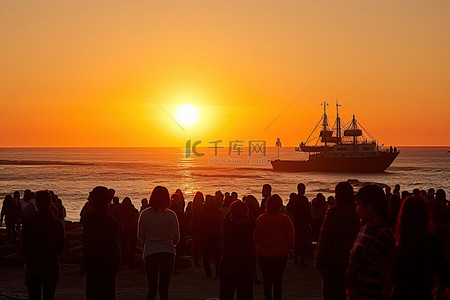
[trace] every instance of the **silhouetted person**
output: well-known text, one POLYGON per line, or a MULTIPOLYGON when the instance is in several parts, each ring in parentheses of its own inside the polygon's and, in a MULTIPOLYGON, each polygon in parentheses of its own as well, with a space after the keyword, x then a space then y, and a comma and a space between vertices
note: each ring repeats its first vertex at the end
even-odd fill
POLYGON ((229 215, 230 210, 230 206, 233 201, 234 201, 232 197, 229 193, 226 193, 224 199, 223 204, 222 202, 222 207, 220 209, 223 217, 225 217, 228 213, 229 215))
POLYGON ((86 273, 86 299, 116 299, 116 280, 120 262, 119 237, 119 224, 108 212, 108 205, 111 201, 112 195, 106 187, 99 186, 94 188, 90 194, 90 201, 93 206, 93 210, 85 215, 81 220, 83 227, 83 255, 85 263, 86 273))
POLYGON ((446 198, 446 194, 444 190, 442 189, 438 189, 436 192, 435 196, 435 200, 436 200, 442 203, 447 206, 448 206, 449 202, 446 198))
POLYGON ((398 184, 396 184, 394 188, 393 194, 399 194, 400 196, 400 185, 398 184))
POLYGON ((248 208, 249 214, 249 218, 255 223, 259 215, 259 211, 260 207, 258 202, 256 198, 252 195, 247 195, 244 202, 246 203, 248 208))
POLYGON ((11 242, 16 240, 16 222, 19 217, 20 213, 20 211, 14 202, 13 198, 11 195, 7 195, 4 199, 2 208, 1 213, 0 226, 3 222, 3 218, 5 218, 5 222, 8 238, 11 242))
POLYGON ((256 263, 256 259, 255 244, 253 239, 255 223, 251 221, 248 214, 249 211, 246 203, 239 201, 234 201, 230 207, 230 218, 224 220, 223 229, 223 254, 220 266, 220 300, 233 300, 235 292, 237 292, 237 300, 253 300, 253 287, 255 275, 256 263))
POLYGON ((117 209, 117 220, 120 226, 120 235, 119 233, 122 262, 123 263, 127 263, 130 268, 135 268, 135 260, 137 237, 137 229, 139 214, 138 210, 134 207, 129 197, 125 197, 122 203, 117 209))
POLYGON ((168 208, 170 205, 170 199, 168 190, 164 187, 160 186, 156 186, 152 192, 149 202, 151 208, 143 211, 140 215, 138 229, 138 237, 144 242, 144 249, 143 256, 148 286, 147 300, 154 300, 159 290, 160 300, 169 300, 168 294, 170 279, 173 271, 175 259, 175 246, 179 240, 179 230, 178 221, 175 213, 168 208), (158 284, 158 276, 159 278, 159 287, 158 284))
POLYGON ((24 191, 24 197, 21 203, 22 205, 22 219, 24 220, 30 217, 36 213, 37 211, 35 204, 36 203, 32 196, 32 192, 28 189, 24 191))
MULTIPOLYGON (((430 218, 430 213, 424 198, 416 197, 411 197, 406 199, 402 206, 399 222, 396 233, 398 243, 395 255, 395 259, 393 267, 394 285, 393 299, 418 299, 431 300, 435 276, 438 275, 439 279, 439 283, 441 287, 446 287, 450 286, 450 268, 445 256, 444 248, 439 240, 435 235, 431 233, 432 225, 430 218)), ((440 295, 444 289, 440 289, 440 295)))
POLYGON ((64 226, 66 214, 66 210, 63 204, 61 199, 57 197, 56 199, 56 203, 55 205, 57 210, 56 219, 62 223, 64 226))
POLYGON ((386 197, 388 204, 388 208, 391 209, 391 196, 392 198, 391 188, 388 186, 387 185, 384 189, 386 197))
POLYGON ((179 203, 178 203, 180 208, 184 214, 185 208, 185 198, 183 192, 182 193, 181 189, 177 189, 175 193, 178 194, 179 198, 179 203))
POLYGON ((203 261, 203 265, 207 279, 208 278, 212 277, 211 266, 209 265, 214 261, 216 273, 216 277, 218 277, 218 265, 220 261, 220 239, 222 228, 222 221, 223 217, 220 211, 217 207, 213 196, 207 194, 205 203, 201 215, 201 232, 203 261))
POLYGON ((294 198, 290 200, 286 207, 287 212, 289 212, 293 217, 293 221, 295 229, 295 242, 294 255, 295 263, 296 263, 306 267, 305 258, 308 253, 310 249, 311 239, 311 230, 310 226, 311 220, 311 206, 305 194, 305 186, 302 182, 297 185, 298 194, 294 198))
POLYGON ((179 264, 181 257, 182 252, 185 241, 185 236, 186 232, 184 220, 184 214, 180 206, 180 198, 179 194, 175 193, 171 195, 171 201, 169 209, 173 211, 176 215, 178 220, 179 227, 180 237, 179 241, 176 246, 175 269, 176 269, 179 264))
POLYGON ((433 201, 435 197, 435 190, 432 188, 430 188, 427 193, 427 198, 428 202, 433 201))
MULTIPOLYGON (((249 221, 256 225, 256 221, 260 214, 260 208, 259 203, 256 198, 252 195, 247 195, 243 201, 247 204, 248 209, 249 221)), ((257 273, 255 273, 255 283, 260 284, 261 282, 259 278, 257 273)))
POLYGON ((215 199, 216 205, 219 209, 221 208, 223 203, 224 197, 223 193, 220 191, 216 191, 215 194, 215 199))
POLYGON ((232 192, 231 194, 232 202, 233 202, 237 200, 238 200, 238 196, 237 192, 232 192))
POLYGON ((430 209, 432 221, 434 225, 434 231, 436 235, 439 239, 443 245, 447 245, 447 243, 450 238, 450 215, 449 211, 447 207, 447 201, 445 198, 445 193, 443 189, 438 189, 436 195, 435 199, 428 203, 430 209))
POLYGON ((420 189, 416 188, 414 189, 413 190, 413 195, 416 197, 420 197, 421 191, 420 193, 420 189))
POLYGON ((64 238, 63 227, 61 223, 54 218, 49 210, 51 202, 51 197, 49 191, 39 191, 35 193, 37 213, 23 221, 23 254, 26 266, 26 281, 29 299, 31 300, 40 299, 54 299, 55 292, 58 280, 59 268, 59 257, 63 250, 64 238))
POLYGON ((53 190, 48 192, 51 194, 51 201, 50 210, 53 215, 57 220, 58 218, 59 210, 57 206, 57 202, 58 196, 54 194, 53 190))
POLYGON ((363 224, 351 251, 349 264, 346 277, 348 299, 389 299, 393 285, 391 272, 395 245, 395 239, 388 223, 389 213, 386 197, 383 190, 378 185, 368 185, 361 188, 358 192, 356 197, 358 207, 357 209, 363 224))
POLYGON ((258 214, 262 214, 265 213, 266 209, 266 203, 268 199, 271 195, 272 188, 270 184, 264 184, 262 188, 262 197, 263 197, 261 201, 260 209, 260 213, 258 214))
POLYGON ((192 204, 192 215, 190 223, 190 232, 192 239, 192 256, 194 260, 194 265, 197 267, 201 267, 200 262, 202 247, 201 243, 202 239, 201 232, 202 229, 201 218, 204 201, 203 193, 197 192, 194 197, 192 204))
POLYGON ((109 214, 117 220, 118 218, 117 214, 118 210, 117 210, 120 205, 120 202, 119 197, 113 197, 112 199, 112 203, 108 203, 107 209, 109 214))
POLYGON ((146 198, 144 198, 141 200, 141 204, 140 211, 141 212, 146 209, 149 208, 148 201, 146 198))
POLYGON ((324 218, 327 208, 327 204, 325 198, 322 193, 318 193, 316 197, 312 200, 311 205, 311 222, 312 236, 312 240, 317 242, 319 237, 320 231, 324 218))
POLYGON ((288 256, 294 246, 294 227, 289 217, 281 213, 282 204, 282 200, 279 195, 274 194, 266 201, 266 212, 259 217, 256 224, 255 235, 255 241, 259 263, 263 276, 263 284, 265 300, 280 300, 282 293, 282 279, 285 269, 288 256), (273 290, 273 298, 272 295, 272 288, 273 290))
POLYGON ((22 203, 21 205, 20 193, 19 191, 15 191, 13 195, 13 201, 18 211, 19 211, 18 216, 16 220, 16 230, 19 230, 21 226, 23 216, 22 203))
POLYGON ((401 207, 402 201, 401 203, 400 195, 395 193, 391 197, 391 207, 389 215, 389 222, 393 231, 396 227, 396 226, 398 215, 401 207))
POLYGON ((345 280, 345 276, 348 264, 350 251, 358 234, 360 227, 360 220, 356 213, 356 208, 352 185, 347 182, 339 182, 335 188, 336 204, 331 207, 327 210, 321 230, 316 250, 316 268, 321 273, 323 284, 323 290, 324 300, 346 300, 345 280))
POLYGON ((327 199, 327 204, 328 208, 329 208, 335 205, 336 204, 335 201, 335 197, 333 196, 329 196, 327 199))
POLYGON ((401 192, 401 196, 402 202, 411 195, 410 194, 408 191, 405 190, 401 192))

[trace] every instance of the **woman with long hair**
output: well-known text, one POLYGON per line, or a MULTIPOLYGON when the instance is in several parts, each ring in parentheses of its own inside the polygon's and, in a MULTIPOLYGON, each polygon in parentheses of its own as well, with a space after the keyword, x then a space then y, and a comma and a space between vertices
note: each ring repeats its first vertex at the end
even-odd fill
MULTIPOLYGON (((443 247, 437 236, 432 233, 433 228, 429 209, 425 199, 421 197, 414 196, 406 199, 402 206, 397 225, 396 231, 397 245, 393 267, 394 285, 393 299, 432 299, 432 292, 435 275, 438 275, 440 287, 450 286, 450 271, 443 247)), ((442 288, 437 290, 442 292, 442 288)))
POLYGON ((160 186, 156 186, 152 192, 149 202, 150 208, 143 211, 140 216, 138 226, 138 237, 143 241, 144 245, 143 255, 148 285, 148 289, 147 300, 154 300, 158 291, 158 276, 159 278, 159 294, 161 300, 165 300, 169 299, 168 294, 170 279, 173 271, 175 258, 175 246, 180 239, 178 221, 175 213, 167 208, 170 206, 170 198, 167 188, 160 186))

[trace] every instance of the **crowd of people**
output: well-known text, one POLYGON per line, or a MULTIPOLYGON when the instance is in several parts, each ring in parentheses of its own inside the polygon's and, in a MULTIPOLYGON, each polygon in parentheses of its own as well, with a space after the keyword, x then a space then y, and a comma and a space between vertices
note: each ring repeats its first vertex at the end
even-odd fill
MULTIPOLYGON (((177 190, 171 196, 166 187, 156 186, 148 199, 142 199, 140 210, 136 209, 128 196, 121 203, 114 190, 103 187, 94 187, 80 214, 83 231, 83 270, 86 276, 86 299, 115 299, 117 275, 121 264, 136 268, 136 244, 143 243, 142 259, 148 284, 147 299, 169 299, 170 278, 184 257, 191 256, 194 266, 204 268, 205 277, 217 277, 220 282, 220 299, 231 299, 252 300, 255 281, 259 282, 256 271, 259 266, 262 274, 262 287, 265 300, 282 300, 283 275, 289 258, 300 267, 306 267, 313 261, 323 280, 323 299, 427 299, 445 295, 450 283, 450 268, 448 262, 450 238, 450 212, 444 189, 401 191, 397 184, 393 191, 387 186, 384 191, 379 185, 367 185, 356 191, 347 181, 336 184, 334 195, 327 198, 320 193, 311 201, 305 196, 306 186, 300 182, 297 187, 297 192, 290 195, 286 207, 278 194, 272 194, 272 187, 266 183, 262 188, 262 198, 260 203, 253 194, 239 198, 237 192, 206 195, 197 191, 192 201, 186 203, 182 190, 177 190)), ((58 258, 63 250, 65 209, 57 195, 49 191, 32 192, 27 189, 22 200, 18 192, 5 197, 0 219, 5 219, 9 239, 16 239, 15 231, 22 227, 23 251, 26 268, 26 281, 30 299, 41 299, 41 289, 45 299, 53 299, 57 285, 59 265, 58 258)))

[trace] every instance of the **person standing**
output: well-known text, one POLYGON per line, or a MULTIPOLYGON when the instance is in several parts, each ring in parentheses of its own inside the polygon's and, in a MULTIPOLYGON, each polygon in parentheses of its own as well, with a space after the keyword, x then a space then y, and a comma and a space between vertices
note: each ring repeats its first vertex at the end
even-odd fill
POLYGON ((329 208, 326 213, 320 233, 315 256, 316 264, 316 268, 320 273, 322 277, 323 289, 323 300, 346 300, 345 276, 349 260, 350 251, 357 236, 360 228, 360 220, 356 212, 356 207, 354 199, 353 188, 348 182, 339 182, 335 188, 335 198, 336 204, 329 208))
POLYGON ((265 213, 260 216, 257 220, 254 238, 256 246, 259 264, 263 275, 263 280, 264 296, 265 300, 280 300, 282 293, 282 279, 286 266, 288 255, 294 247, 294 227, 289 217, 281 213, 282 204, 282 200, 279 195, 274 194, 267 200, 265 213), (273 298, 272 295, 272 288, 273 290, 273 298))
POLYGON ((246 203, 239 201, 234 201, 230 207, 230 218, 225 218, 223 228, 224 233, 223 238, 223 254, 220 266, 220 300, 232 300, 236 291, 238 300, 253 300, 253 285, 255 280, 256 258, 256 253, 255 244, 253 238, 255 226, 254 220, 250 219, 248 207, 246 203))
POLYGON ((137 228, 139 213, 137 209, 133 205, 129 197, 125 197, 120 206, 118 206, 116 216, 120 226, 120 232, 119 236, 120 240, 121 255, 123 264, 127 263, 131 269, 135 269, 135 259, 137 239, 137 228))
POLYGON ((272 188, 270 184, 264 184, 262 190, 262 197, 259 215, 264 213, 266 210, 266 203, 268 199, 271 195, 272 188))
POLYGON ((223 218, 220 209, 216 205, 214 197, 211 195, 207 195, 206 200, 201 213, 201 240, 203 260, 203 265, 206 277, 212 278, 211 263, 214 263, 215 267, 216 278, 218 278, 219 272, 219 267, 221 248, 220 241, 222 230, 222 222, 223 218))
POLYGON ((116 282, 120 261, 119 236, 119 224, 113 217, 109 215, 107 208, 112 199, 112 195, 106 187, 98 186, 91 191, 89 200, 93 206, 93 210, 85 215, 81 220, 83 227, 83 258, 85 262, 86 280, 86 300, 97 299, 116 299, 116 282))
POLYGON ((1 211, 1 215, 0 224, 1 225, 3 221, 3 218, 5 218, 5 222, 8 238, 11 241, 16 241, 16 222, 19 217, 20 211, 16 205, 15 204, 13 199, 11 195, 6 195, 3 204, 1 211))
POLYGON ((311 206, 305 194, 306 187, 302 182, 297 185, 298 194, 290 200, 286 207, 287 212, 293 216, 293 222, 295 230, 294 262, 302 266, 308 266, 305 262, 305 258, 309 253, 311 246, 311 220, 312 216, 311 211, 311 206))
POLYGON ((393 270, 394 284, 393 299, 420 299, 429 300, 433 299, 432 292, 436 275, 438 275, 439 288, 437 290, 439 294, 437 299, 441 299, 444 288, 450 286, 450 269, 448 261, 446 260, 444 248, 436 234, 431 233, 432 229, 432 224, 429 209, 424 198, 418 197, 408 197, 402 205, 399 221, 396 232, 398 245, 396 249, 393 270))
POLYGON ((62 253, 64 242, 64 238, 63 225, 57 220, 53 216, 49 210, 51 203, 51 194, 47 191, 38 191, 35 195, 37 210, 38 212, 24 220, 23 225, 23 254, 26 266, 26 282, 28 294, 30 300, 40 299, 43 294, 43 299, 47 300, 54 299, 57 284, 59 275, 59 257, 62 253))
POLYGON ((202 218, 202 213, 204 202, 204 194, 198 191, 195 195, 191 205, 191 211, 192 213, 190 223, 190 234, 192 238, 192 249, 191 251, 194 262, 195 267, 201 267, 200 260, 202 249, 201 240, 202 242, 202 230, 201 226, 202 218))
POLYGON ((138 238, 143 241, 144 245, 143 256, 148 285, 147 300, 154 300, 159 290, 160 300, 166 300, 170 299, 168 293, 171 276, 174 268, 175 256, 175 247, 180 238, 178 221, 176 215, 172 210, 168 209, 170 205, 170 197, 167 188, 160 186, 156 186, 152 192, 149 202, 151 208, 145 210, 141 213, 138 224, 138 238), (159 278, 159 288, 158 285, 158 276, 159 278))
POLYGON ((319 235, 327 209, 328 206, 326 202, 325 198, 322 193, 318 193, 316 197, 312 200, 311 205, 311 214, 312 218, 311 219, 312 239, 313 241, 318 242, 319 235))
POLYGON ((346 276, 347 292, 347 300, 372 299, 390 299, 393 284, 392 279, 392 267, 395 244, 395 239, 388 221, 389 215, 388 203, 386 197, 382 188, 376 185, 368 185, 361 188, 356 195, 357 203, 357 210, 364 226, 362 226, 356 240, 350 253, 350 258, 346 276))

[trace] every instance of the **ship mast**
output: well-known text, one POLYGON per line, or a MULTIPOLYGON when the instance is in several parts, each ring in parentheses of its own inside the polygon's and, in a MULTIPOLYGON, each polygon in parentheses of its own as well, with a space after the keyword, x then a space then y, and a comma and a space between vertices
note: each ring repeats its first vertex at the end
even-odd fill
POLYGON ((336 98, 336 112, 337 116, 336 118, 337 134, 337 143, 340 144, 341 142, 341 126, 339 114, 338 110, 341 105, 337 103, 339 102, 338 101, 336 98))
MULTIPOLYGON (((355 117, 355 115, 353 115, 352 124, 352 128, 353 130, 357 130, 357 125, 355 117)), ((356 146, 357 141, 357 137, 355 134, 353 137, 353 141, 356 146)))
MULTIPOLYGON (((328 104, 325 100, 321 105, 323 105, 324 109, 323 120, 322 126, 323 124, 323 132, 326 133, 327 131, 328 123, 326 111, 326 106, 328 106, 328 104)), ((325 138, 323 138, 325 144, 325 148, 327 145, 327 140, 325 135, 325 138)))

